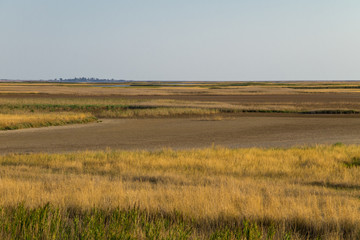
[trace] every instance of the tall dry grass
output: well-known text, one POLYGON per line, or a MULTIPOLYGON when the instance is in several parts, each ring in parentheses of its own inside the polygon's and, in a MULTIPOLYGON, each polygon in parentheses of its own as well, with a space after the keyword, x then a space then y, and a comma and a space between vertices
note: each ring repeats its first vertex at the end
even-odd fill
POLYGON ((359 198, 360 160, 360 146, 351 146, 336 145, 283 149, 238 149, 216 148, 197 150, 176 151, 168 149, 160 151, 137 151, 133 152, 117 151, 83 152, 63 154, 35 154, 25 155, 13 154, 0 156, 0 206, 10 207, 24 202, 26 206, 35 207, 49 202, 61 208, 75 207, 86 210, 95 207, 102 209, 127 208, 136 205, 142 209, 151 212, 171 213, 177 211, 190 219, 221 224, 222 221, 235 222, 245 218, 259 223, 272 222, 305 232, 330 237, 338 238, 356 236, 360 231, 360 203, 359 198))
POLYGON ((57 113, 37 113, 15 114, 0 114, 0 130, 6 130, 26 128, 36 127, 55 126, 76 123, 85 123, 94 121, 97 119, 89 113, 82 113, 60 112, 57 113))
POLYGON ((114 111, 104 110, 97 113, 97 117, 110 118, 137 118, 158 117, 167 117, 190 116, 196 116, 200 115, 204 116, 209 115, 219 114, 221 110, 215 109, 196 108, 178 107, 154 107, 156 108, 134 109, 126 109, 118 111, 114 111))
POLYGON ((101 98, 97 99, 83 98, 31 98, 27 99, 17 98, 0 98, 0 113, 17 114, 24 114, 34 112, 38 113, 59 112, 65 111, 79 113, 89 113, 101 118, 121 118, 166 117, 189 116, 208 115, 219 114, 221 110, 212 104, 211 108, 209 104, 192 103, 187 101, 159 100, 141 100, 111 99, 101 98))
POLYGON ((203 101, 187 101, 181 100, 159 99, 152 100, 142 99, 131 100, 112 98, 99 98, 95 99, 87 98, 70 98, 65 97, 61 98, 0 98, 0 113, 21 114, 25 114, 31 112, 43 113, 52 112, 63 112, 90 113, 99 118, 126 118, 159 117, 200 116, 215 115, 238 114, 244 112, 284 113, 316 114, 359 114, 360 110, 360 103, 332 102, 324 102, 320 103, 312 102, 300 102, 302 103, 289 102, 275 103, 277 102, 257 103, 245 103, 247 104, 234 103, 203 101))
POLYGON ((52 97, 50 96, 46 98, 42 97, 42 98, 36 96, 23 98, 21 97, 11 98, 3 97, 2 98, 0 94, 0 104, 3 106, 9 105, 13 106, 30 105, 96 105, 127 105, 141 103, 147 100, 145 99, 137 99, 115 98, 107 98, 105 95, 103 98, 97 97, 98 98, 86 97, 82 97, 70 96, 52 97))

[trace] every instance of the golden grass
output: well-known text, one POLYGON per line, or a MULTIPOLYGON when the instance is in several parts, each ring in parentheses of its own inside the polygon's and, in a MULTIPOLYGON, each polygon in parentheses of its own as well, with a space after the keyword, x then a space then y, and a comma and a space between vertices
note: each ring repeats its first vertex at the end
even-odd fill
POLYGON ((171 107, 173 108, 167 107, 163 108, 162 107, 158 108, 138 109, 127 109, 119 111, 108 111, 106 110, 98 113, 97 116, 105 118, 142 118, 155 117, 153 118, 162 117, 171 117, 183 116, 206 115, 211 115, 220 113, 220 111, 216 109, 189 108, 183 107, 177 107, 179 108, 171 107))
POLYGON ((144 86, 122 87, 88 87, 90 86, 94 86, 94 84, 71 84, 64 83, 60 84, 54 83, 0 83, 0 93, 33 92, 51 94, 83 95, 96 95, 100 96, 105 95, 133 95, 131 96, 163 95, 161 96, 183 94, 187 95, 198 94, 206 94, 211 95, 215 94, 224 95, 251 94, 274 94, 281 93, 288 94, 299 92, 302 90, 295 89, 283 88, 272 84, 268 84, 252 86, 223 86, 217 89, 218 83, 209 84, 205 83, 185 87, 180 85, 178 86, 166 86, 166 83, 159 83, 165 86, 144 86))
POLYGON ((134 84, 143 84, 143 86, 119 87, 101 87, 107 84, 79 83, 54 83, 38 82, 28 83, 20 82, 16 83, 0 82, 0 94, 19 93, 24 93, 57 94, 90 96, 94 95, 99 96, 117 95, 118 96, 147 96, 156 95, 160 96, 181 95, 238 95, 287 94, 312 93, 359 93, 360 81, 336 82, 332 81, 306 81, 300 82, 292 81, 290 82, 194 82, 191 84, 176 84, 169 82, 155 82, 151 83, 147 82, 134 82, 134 84))
POLYGON ((78 95, 95 95, 99 96, 114 95, 122 96, 126 95, 139 96, 160 95, 164 96, 169 95, 196 95, 200 94, 207 95, 239 95, 243 94, 250 95, 273 94, 293 94, 314 92, 321 93, 359 93, 360 81, 340 81, 336 82, 332 81, 306 81, 300 82, 292 81, 290 82, 194 82, 191 84, 186 84, 166 82, 155 82, 151 83, 147 82, 134 82, 134 84, 140 84, 139 86, 123 87, 101 87, 107 84, 79 83, 54 83, 38 82, 28 83, 20 82, 16 83, 0 82, 0 94, 17 93, 36 93, 55 94, 78 95))
POLYGON ((35 105, 33 104, 41 105, 45 104, 58 105, 124 105, 135 104, 140 103, 146 101, 146 99, 143 100, 119 98, 105 98, 107 97, 99 98, 84 97, 82 98, 73 97, 69 96, 55 97, 40 98, 36 96, 23 98, 19 97, 15 98, 8 98, 0 96, 0 105, 35 105))
POLYGON ((176 151, 168 149, 153 152, 145 151, 136 151, 132 152, 118 151, 83 152, 63 154, 32 154, 28 155, 14 154, 0 156, 0 206, 14 206, 22 202, 31 208, 49 202, 62 208, 75 207, 86 209, 97 207, 105 209, 130 207, 136 204, 142 209, 166 213, 178 211, 190 218, 211 221, 218 219, 248 219, 256 221, 274 221, 325 233, 341 232, 345 229, 356 232, 360 232, 360 210, 359 189, 360 169, 357 165, 360 158, 360 146, 343 146, 336 145, 283 149, 236 149, 218 148, 176 151))
MULTIPOLYGON (((151 117, 165 117, 185 115, 214 114, 213 108, 216 115, 220 109, 240 112, 243 111, 295 112, 318 111, 325 111, 334 112, 334 110, 349 111, 360 111, 360 103, 355 100, 348 99, 343 101, 334 99, 330 101, 318 100, 310 100, 306 103, 306 95, 302 100, 289 98, 286 102, 276 98, 276 94, 287 95, 314 92, 322 93, 326 99, 327 93, 348 92, 359 92, 360 82, 323 82, 264 82, 260 83, 232 82, 193 82, 192 85, 178 83, 178 86, 171 86, 172 83, 140 83, 148 86, 142 87, 116 88, 92 87, 97 84, 82 83, 78 84, 54 83, 0 83, 0 92, 12 92, 11 96, 0 96, 0 113, 13 113, 14 109, 10 105, 22 106, 27 104, 31 110, 31 105, 77 105, 81 107, 93 105, 99 108, 112 105, 149 108, 147 109, 109 110, 99 110, 91 111, 83 110, 79 112, 90 112, 98 117, 118 117, 122 118, 151 117), (235 99, 214 101, 194 101, 163 99, 150 99, 157 97, 162 98, 180 95, 187 99, 185 95, 194 96, 225 95, 229 96, 242 94, 253 95, 271 94, 275 97, 269 101, 240 102, 235 99), (14 93, 35 91, 42 94, 34 94, 20 95, 16 99, 14 93)), ((35 111, 46 112, 45 110, 34 109, 35 111)), ((72 109, 66 109, 62 111, 72 111, 72 109)))
POLYGON ((245 104, 209 101, 194 101, 163 99, 146 99, 145 95, 143 99, 109 98, 80 98, 63 96, 56 98, 40 98, 36 97, 16 98, 12 98, 0 97, 0 113, 17 113, 24 114, 30 110, 38 112, 61 111, 90 112, 97 117, 106 118, 125 118, 148 117, 163 117, 187 115, 206 115, 223 113, 227 111, 239 112, 244 111, 267 111, 272 112, 276 111, 289 112, 323 111, 330 110, 328 111, 340 110, 345 111, 349 110, 360 111, 360 103, 356 102, 289 102, 270 102, 248 103, 245 104), (131 108, 125 109, 120 109, 112 108, 113 106, 117 107, 122 106, 131 108), (87 106, 91 106, 90 110, 87 106))
POLYGON ((91 99, 62 98, 58 99, 46 98, 36 98, 24 99, 18 98, 4 99, 0 98, 0 114, 24 114, 35 112, 39 114, 63 111, 78 113, 88 113, 100 118, 133 118, 156 117, 173 117, 184 116, 211 115, 221 113, 220 109, 211 108, 207 105, 181 101, 163 100, 153 101, 155 100, 137 100, 115 99, 91 99))
POLYGON ((58 112, 56 113, 36 113, 14 114, 0 114, 0 130, 7 130, 25 128, 38 127, 53 126, 69 124, 74 123, 82 123, 91 122, 97 119, 90 114, 86 113, 58 112))

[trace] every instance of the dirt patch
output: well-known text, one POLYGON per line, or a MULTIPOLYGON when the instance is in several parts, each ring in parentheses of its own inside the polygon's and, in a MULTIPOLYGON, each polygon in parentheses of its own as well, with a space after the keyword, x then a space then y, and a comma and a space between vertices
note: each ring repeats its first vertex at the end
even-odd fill
POLYGON ((331 116, 311 117, 291 116, 245 115, 241 117, 225 119, 217 121, 203 121, 197 118, 157 119, 105 119, 100 123, 33 129, 19 130, 0 132, 0 154, 15 152, 19 153, 36 152, 60 152, 86 150, 98 150, 107 148, 132 150, 137 149, 149 149, 172 148, 176 149, 199 148, 209 147, 213 145, 219 145, 229 147, 287 147, 298 145, 331 144, 338 142, 349 144, 360 144, 360 118, 337 117, 331 116))

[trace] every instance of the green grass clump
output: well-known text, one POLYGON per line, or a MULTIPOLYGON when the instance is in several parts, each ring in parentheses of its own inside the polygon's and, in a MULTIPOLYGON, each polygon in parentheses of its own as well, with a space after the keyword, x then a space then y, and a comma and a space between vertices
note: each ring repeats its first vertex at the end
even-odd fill
POLYGON ((351 161, 344 162, 345 166, 349 168, 356 167, 360 167, 360 158, 356 157, 353 157, 351 160, 351 161))
POLYGON ((6 207, 0 208, 0 238, 3 239, 185 239, 252 239, 291 239, 291 234, 287 232, 283 232, 272 225, 266 227, 244 220, 239 224, 229 224, 214 226, 206 222, 198 222, 188 219, 176 212, 172 214, 150 213, 137 208, 104 210, 94 208, 90 210, 83 210, 75 208, 70 208, 62 210, 50 204, 48 204, 31 209, 24 206, 24 204, 20 204, 15 207, 6 207))

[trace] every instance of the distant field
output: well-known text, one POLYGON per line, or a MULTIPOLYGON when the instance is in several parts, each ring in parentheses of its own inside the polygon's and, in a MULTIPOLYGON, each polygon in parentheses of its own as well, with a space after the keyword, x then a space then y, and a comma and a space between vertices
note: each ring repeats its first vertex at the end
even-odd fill
POLYGON ((212 95, 216 94, 225 95, 250 94, 294 94, 314 92, 329 92, 336 93, 343 92, 347 93, 351 92, 358 93, 360 90, 360 81, 303 81, 305 82, 298 81, 282 82, 277 82, 137 82, 115 83, 72 83, 20 82, 14 83, 4 82, 0 82, 1 86, 0 93, 28 93, 67 94, 90 95, 155 95, 194 94, 203 94, 212 95))
POLYGON ((12 96, 0 96, 0 112, 4 113, 9 112, 27 112, 31 111, 44 112, 65 111, 86 112, 94 114, 98 117, 120 117, 143 116, 142 112, 148 112, 148 116, 161 116, 167 111, 175 113, 166 114, 172 116, 184 112, 183 116, 190 113, 197 115, 211 113, 229 113, 260 112, 279 113, 324 114, 351 113, 356 114, 360 113, 360 95, 350 96, 352 95, 340 96, 336 95, 332 96, 324 95, 296 95, 286 96, 282 95, 234 96, 206 96, 202 95, 186 96, 179 95, 165 97, 153 96, 147 96, 147 98, 125 96, 117 97, 84 97, 61 95, 63 96, 36 96, 28 95, 16 97, 12 96))
POLYGON ((270 227, 276 239, 282 239, 286 235, 292 238, 354 239, 360 236, 360 204, 359 200, 360 158, 360 146, 331 145, 306 148, 274 149, 240 149, 214 148, 199 150, 175 151, 167 149, 160 151, 139 151, 131 152, 117 151, 83 152, 64 154, 37 154, 23 155, 13 154, 0 156, 1 175, 0 188, 0 221, 14 223, 10 216, 18 216, 20 222, 26 220, 27 213, 18 206, 22 203, 26 208, 35 209, 49 203, 54 207, 47 210, 38 209, 40 215, 43 211, 51 216, 38 220, 34 214, 31 225, 24 225, 21 229, 9 230, 0 227, 0 236, 13 238, 15 233, 21 236, 27 231, 36 232, 38 221, 43 221, 42 225, 49 228, 43 232, 38 232, 39 236, 47 231, 63 235, 62 228, 68 228, 72 231, 96 231, 96 225, 91 225, 91 221, 98 223, 104 234, 111 229, 110 225, 123 218, 105 220, 118 209, 129 215, 135 205, 140 212, 134 213, 140 222, 133 222, 129 219, 116 230, 110 231, 127 231, 135 238, 146 235, 145 224, 153 224, 152 227, 163 235, 167 235, 171 229, 181 227, 181 231, 189 231, 184 239, 193 238, 207 239, 214 234, 229 234, 229 239, 235 239, 236 233, 247 234, 242 231, 246 220, 257 230, 251 230, 254 235, 251 239, 260 239, 259 236, 267 237, 270 227), (51 222, 54 214, 60 214, 63 223, 51 222), (76 230, 72 223, 88 226, 82 230, 76 230), (135 224, 140 224, 137 231, 132 230, 135 224), (56 225, 51 231, 50 223, 56 225), (144 219, 141 212, 148 216, 144 219), (162 221, 168 221, 168 226, 162 221))
POLYGON ((81 84, 33 83, 0 83, 0 113, 15 112, 49 112, 66 111, 90 113, 99 118, 133 118, 156 117, 170 117, 235 114, 247 112, 317 114, 360 114, 360 82, 243 82, 211 83, 182 83, 134 82, 122 85, 98 84, 85 83, 81 84))

